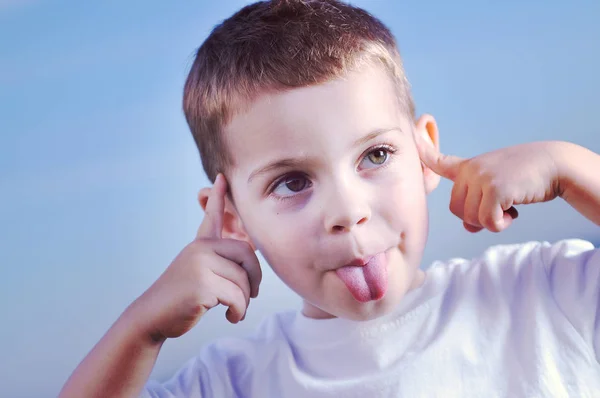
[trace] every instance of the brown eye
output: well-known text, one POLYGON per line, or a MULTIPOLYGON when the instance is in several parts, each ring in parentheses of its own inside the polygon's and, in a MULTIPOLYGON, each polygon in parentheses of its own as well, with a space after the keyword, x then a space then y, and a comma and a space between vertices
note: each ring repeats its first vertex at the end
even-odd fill
POLYGON ((285 180, 284 184, 285 184, 286 188, 293 192, 299 192, 303 190, 307 187, 308 183, 307 179, 303 177, 299 176, 295 176, 289 178, 285 180))
POLYGON ((301 173, 290 173, 287 175, 281 177, 278 181, 274 183, 274 187, 272 188, 271 193, 276 197, 280 198, 293 197, 295 194, 303 192, 309 189, 312 185, 311 180, 305 174, 301 173))
POLYGON ((368 154, 368 158, 372 163, 376 165, 380 165, 384 163, 387 159, 388 155, 387 151, 383 149, 376 149, 374 150, 368 154))

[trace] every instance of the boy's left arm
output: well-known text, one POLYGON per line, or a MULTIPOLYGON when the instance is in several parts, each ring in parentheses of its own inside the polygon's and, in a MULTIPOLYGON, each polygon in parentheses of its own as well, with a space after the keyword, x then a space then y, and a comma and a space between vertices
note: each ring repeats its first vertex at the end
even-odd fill
POLYGON ((558 168, 560 191, 559 189, 560 196, 580 213, 596 224, 600 226, 600 156, 586 148, 571 143, 561 142, 556 143, 556 161, 558 168))
POLYGON ((487 229, 493 232, 499 232, 509 227, 518 214, 514 206, 518 205, 545 202, 561 197, 583 215, 596 224, 600 226, 600 155, 573 143, 555 141, 537 142, 517 145, 493 151, 467 159, 440 153, 431 143, 416 133, 415 138, 422 164, 437 174, 454 182, 450 203, 450 210, 463 221, 464 228, 471 232, 487 229))

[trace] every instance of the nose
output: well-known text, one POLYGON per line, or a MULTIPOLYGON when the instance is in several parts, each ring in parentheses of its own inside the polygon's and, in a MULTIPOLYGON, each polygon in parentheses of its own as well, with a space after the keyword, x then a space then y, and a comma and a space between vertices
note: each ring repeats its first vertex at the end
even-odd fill
POLYGON ((364 192, 357 187, 353 188, 349 187, 336 187, 331 193, 325 209, 325 228, 328 233, 340 233, 349 232, 354 228, 360 225, 367 223, 371 216, 371 212, 369 204, 364 192))

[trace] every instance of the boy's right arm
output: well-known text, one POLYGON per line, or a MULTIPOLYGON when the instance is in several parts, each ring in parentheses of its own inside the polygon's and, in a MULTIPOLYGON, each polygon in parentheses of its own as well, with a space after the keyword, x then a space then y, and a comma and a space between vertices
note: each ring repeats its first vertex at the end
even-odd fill
POLYGON ((59 398, 76 397, 130 397, 139 395, 151 372, 163 342, 168 338, 179 337, 191 329, 207 310, 221 304, 229 307, 225 315, 231 323, 236 323, 243 319, 251 297, 256 297, 262 275, 257 257, 247 243, 231 239, 221 239, 226 183, 223 175, 218 175, 206 206, 206 213, 195 240, 183 249, 177 257, 155 283, 127 308, 105 335, 75 370, 61 391, 59 398))
POLYGON ((164 340, 158 341, 153 340, 149 335, 135 326, 134 315, 127 309, 74 371, 60 393, 59 398, 76 397, 131 397, 139 395, 140 391, 150 374, 164 340))

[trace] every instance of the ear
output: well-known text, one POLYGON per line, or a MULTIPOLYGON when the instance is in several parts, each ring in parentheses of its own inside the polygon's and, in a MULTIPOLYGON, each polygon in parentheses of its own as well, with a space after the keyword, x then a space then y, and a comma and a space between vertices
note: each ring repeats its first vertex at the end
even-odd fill
MULTIPOLYGON (((436 151, 439 151, 439 136, 437 124, 433 116, 424 113, 416 122, 415 129, 415 134, 419 134, 428 142, 435 147, 436 151)), ((422 163, 424 183, 427 194, 431 193, 438 185, 440 181, 440 176, 427 167, 422 163)))
MULTIPOLYGON (((225 195, 224 200, 224 206, 223 223, 222 238, 240 240, 248 243, 252 247, 252 251, 256 249, 245 230, 235 207, 230 199, 229 195, 225 195)), ((202 209, 205 211, 207 203, 211 193, 212 187, 205 187, 200 190, 198 194, 198 201, 202 209)))

